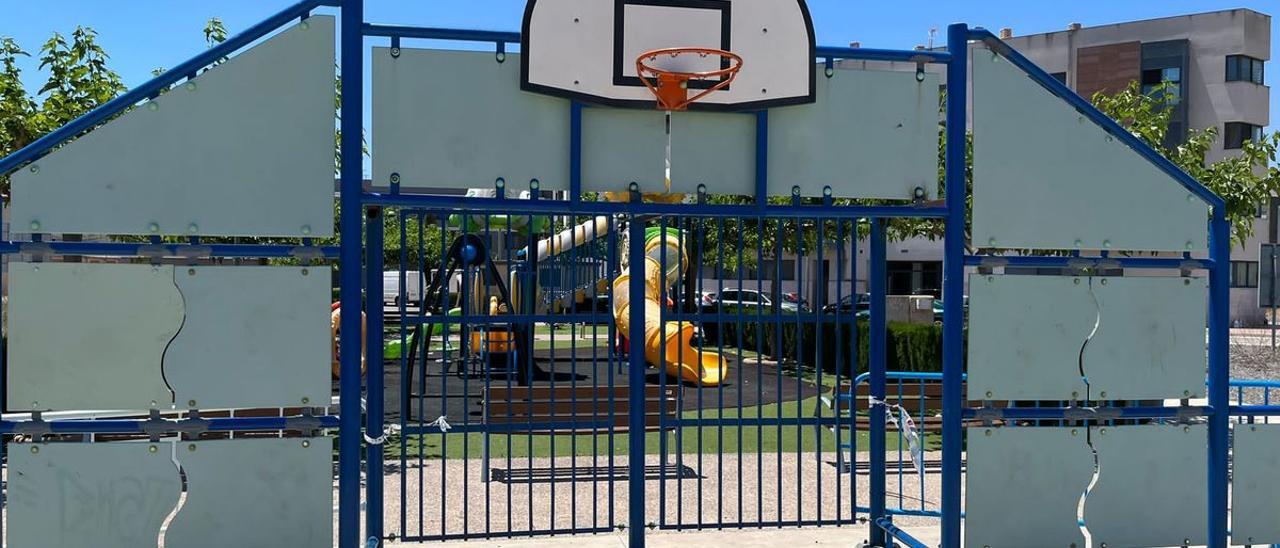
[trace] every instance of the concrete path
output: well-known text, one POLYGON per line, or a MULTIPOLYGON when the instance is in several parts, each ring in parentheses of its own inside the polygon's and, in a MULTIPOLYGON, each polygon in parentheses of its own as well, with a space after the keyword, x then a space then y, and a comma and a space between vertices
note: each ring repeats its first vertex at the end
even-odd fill
MULTIPOLYGON (((818 547, 833 547, 850 548, 861 545, 867 537, 866 526, 843 528, 728 531, 682 532, 664 532, 652 533, 646 536, 646 546, 652 548, 706 548, 731 546, 735 548, 818 547)), ((608 534, 602 535, 513 540, 469 541, 464 544, 468 548, 529 548, 551 546, 562 546, 566 548, 627 548, 627 540, 625 534, 608 534)), ((918 540, 934 546, 938 543, 936 527, 911 529, 918 540)), ((392 544, 386 548, 408 548, 419 544, 392 544)))

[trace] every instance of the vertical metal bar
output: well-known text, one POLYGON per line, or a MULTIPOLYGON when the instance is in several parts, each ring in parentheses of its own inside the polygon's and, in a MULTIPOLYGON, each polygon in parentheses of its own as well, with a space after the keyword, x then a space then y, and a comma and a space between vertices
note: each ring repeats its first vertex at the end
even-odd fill
POLYGON ((1229 401, 1230 397, 1228 351, 1229 324, 1230 226, 1222 207, 1214 208, 1210 229, 1210 255, 1214 262, 1210 270, 1209 349, 1209 404, 1213 409, 1209 424, 1208 547, 1213 548, 1226 548, 1227 543, 1229 419, 1229 401))
MULTIPOLYGON (((340 229, 340 286, 341 332, 348 334, 361 334, 361 206, 362 179, 363 65, 362 46, 363 0, 341 0, 341 79, 343 98, 341 106, 340 229)), ((357 335, 340 346, 340 364, 339 497, 339 545, 347 547, 356 546, 360 541, 361 370, 361 346, 357 335)))
MULTIPOLYGON (((397 309, 399 321, 399 336, 401 345, 400 366, 400 412, 399 423, 403 432, 410 419, 412 376, 409 372, 410 363, 408 357, 411 353, 409 347, 414 339, 407 337, 407 297, 409 293, 407 289, 406 270, 408 264, 407 239, 407 212, 401 208, 397 213, 400 247, 398 267, 398 297, 397 309)), ((408 436, 401 435, 399 443, 400 453, 399 461, 400 469, 400 521, 399 534, 401 538, 407 537, 408 525, 408 505, 405 504, 408 484, 407 459, 408 436)), ((420 301, 419 310, 427 300, 419 292, 420 301)), ((419 276, 421 277, 426 270, 421 270, 419 276)))
POLYGON ((756 206, 762 208, 767 205, 768 189, 768 159, 769 137, 769 113, 766 109, 756 113, 756 161, 755 194, 756 206))
POLYGON ((943 384, 942 527, 941 548, 959 548, 961 536, 961 477, 962 425, 961 420, 963 369, 963 310, 965 234, 967 185, 966 176, 966 142, 968 79, 968 25, 959 23, 948 26, 948 50, 952 56, 947 68, 945 177, 947 214, 944 240, 943 305, 943 384))
MULTIPOLYGON (((382 289, 383 279, 384 220, 381 207, 370 207, 367 212, 366 253, 366 316, 367 334, 365 343, 367 359, 366 414, 366 428, 370 436, 381 439, 384 429, 384 403, 383 346, 384 326, 382 289)), ((383 495, 384 491, 383 464, 384 444, 370 444, 367 450, 366 520, 366 538, 382 539, 384 535, 383 495)))
MULTIPOLYGON (((629 281, 629 362, 628 377, 629 391, 628 468, 629 508, 629 545, 633 548, 643 548, 645 544, 645 476, 644 472, 645 456, 645 418, 644 414, 645 384, 644 330, 645 314, 642 296, 645 291, 645 279, 644 224, 632 215, 629 227, 629 263, 631 275, 629 281)), ((637 197, 631 196, 635 202, 637 197)))
POLYGON ((870 470, 869 483, 870 505, 869 542, 871 546, 886 546, 886 534, 876 521, 886 517, 886 407, 884 403, 886 396, 886 346, 887 340, 885 316, 886 310, 886 242, 883 219, 871 219, 869 287, 870 300, 869 353, 870 390, 869 415, 869 446, 870 470))

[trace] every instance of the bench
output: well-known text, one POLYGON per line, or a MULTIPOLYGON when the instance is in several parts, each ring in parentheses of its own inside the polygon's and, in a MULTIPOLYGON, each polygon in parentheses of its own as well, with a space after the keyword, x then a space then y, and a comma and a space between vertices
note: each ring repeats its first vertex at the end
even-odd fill
MULTIPOLYGON (((630 431, 630 414, 633 404, 628 386, 601 387, 595 386, 518 386, 492 385, 484 391, 483 420, 489 435, 523 434, 530 435, 616 434, 630 431)), ((673 387, 649 386, 644 387, 644 428, 647 432, 673 429, 662 427, 662 423, 679 418, 673 387)), ((482 471, 482 481, 489 482, 489 447, 486 443, 483 448, 484 465, 482 471)))

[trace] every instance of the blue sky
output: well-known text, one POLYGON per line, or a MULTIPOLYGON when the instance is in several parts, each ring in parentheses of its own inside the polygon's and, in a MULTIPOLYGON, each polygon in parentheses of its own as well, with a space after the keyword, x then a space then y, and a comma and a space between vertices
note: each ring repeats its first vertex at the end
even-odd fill
MULTIPOLYGON (((1073 21, 1086 26, 1223 9, 1246 7, 1267 13, 1280 11, 1280 2, 1253 0, 1073 0, 1050 2, 1035 0, 918 0, 907 2, 848 0, 808 0, 815 20, 819 45, 841 45, 857 40, 867 47, 908 48, 928 42, 930 29, 938 29, 941 42, 948 23, 960 21, 993 29, 1012 27, 1018 35, 1062 30, 1073 21)), ((137 0, 107 2, 100 0, 60 0, 56 1, 6 0, 0 23, 0 36, 11 37, 33 54, 54 30, 68 35, 78 24, 94 27, 99 33, 101 43, 111 56, 111 66, 122 75, 127 85, 134 86, 149 79, 152 68, 175 66, 205 46, 201 30, 209 17, 221 17, 233 34, 294 1, 288 0, 137 0)), ((518 31, 525 0, 366 0, 366 19, 373 22, 518 31)), ((45 76, 36 70, 38 62, 31 58, 23 63, 27 88, 37 89, 45 76)), ((1280 71, 1272 61, 1267 70, 1268 84, 1275 88, 1280 71)), ((1280 112, 1280 93, 1271 93, 1273 118, 1280 112)), ((1280 44, 1280 24, 1273 24, 1272 45, 1280 44)), ((385 44, 385 40, 370 40, 368 44, 385 44)))

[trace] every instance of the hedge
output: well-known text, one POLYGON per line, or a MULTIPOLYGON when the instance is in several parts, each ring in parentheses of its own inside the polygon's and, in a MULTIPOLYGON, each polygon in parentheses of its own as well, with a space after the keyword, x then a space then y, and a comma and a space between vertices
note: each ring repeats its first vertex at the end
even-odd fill
MULTIPOLYGON (((825 373, 849 374, 853 340, 850 323, 824 320, 821 324, 788 322, 784 319, 780 325, 769 322, 739 324, 728 319, 722 323, 709 322, 703 325, 707 345, 737 346, 746 350, 757 351, 775 359, 784 358, 808 364, 820 364, 825 373), (821 325, 822 331, 821 341, 817 336, 816 325, 821 325)), ((942 326, 891 322, 887 327, 886 361, 888 370, 914 372, 942 372, 942 326)), ((869 355, 869 326, 867 321, 857 321, 857 368, 855 374, 867 371, 869 355)))

